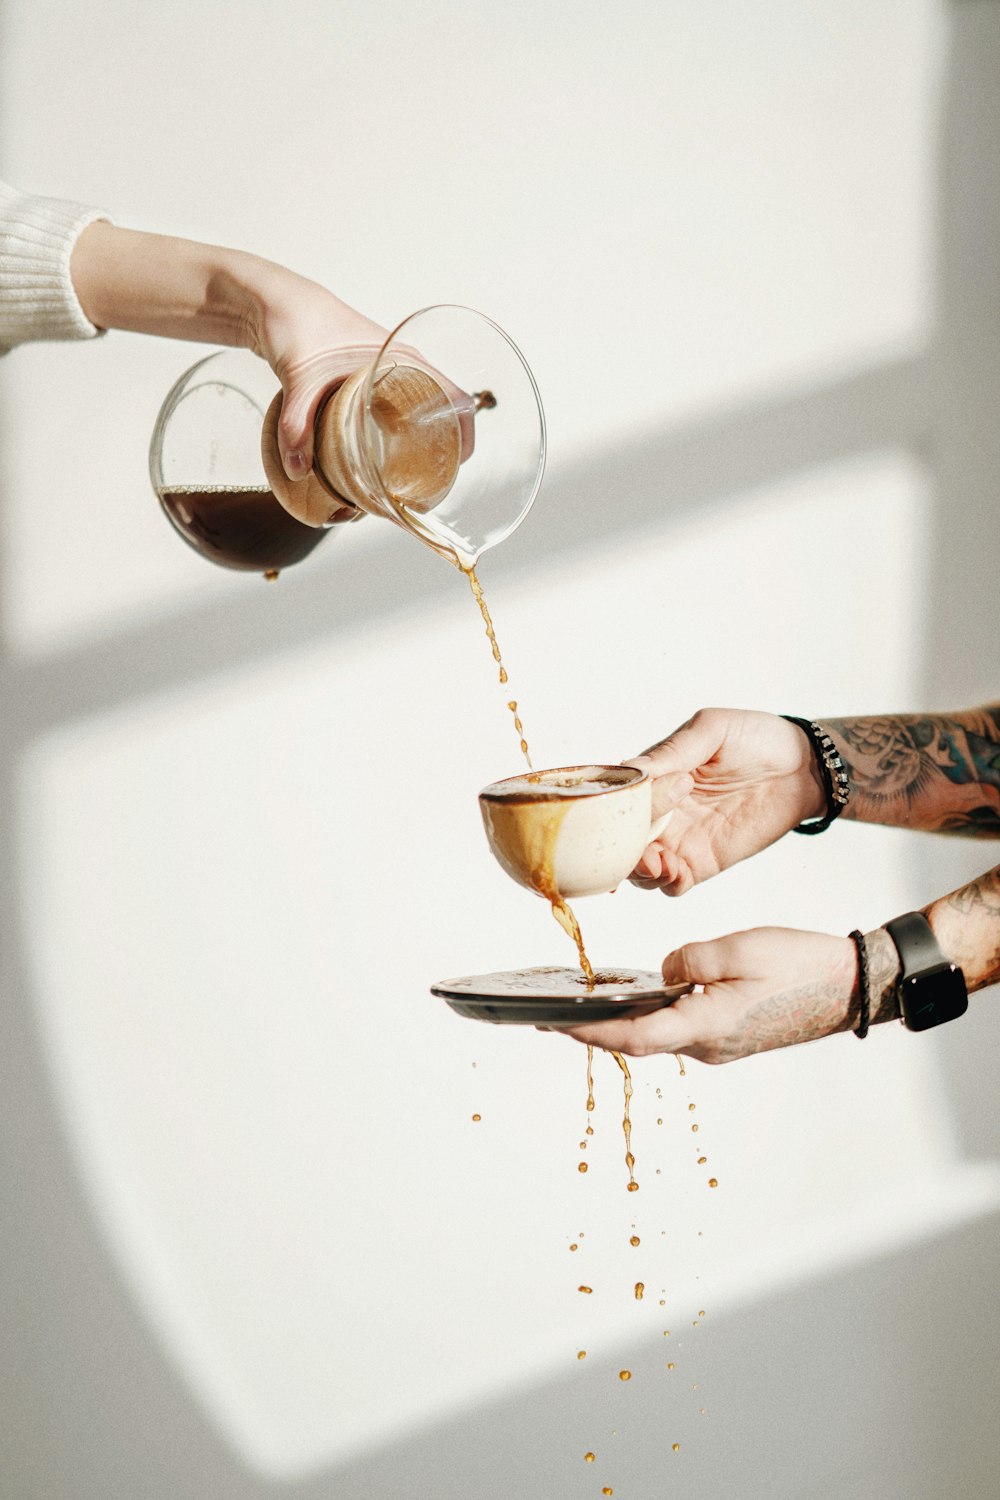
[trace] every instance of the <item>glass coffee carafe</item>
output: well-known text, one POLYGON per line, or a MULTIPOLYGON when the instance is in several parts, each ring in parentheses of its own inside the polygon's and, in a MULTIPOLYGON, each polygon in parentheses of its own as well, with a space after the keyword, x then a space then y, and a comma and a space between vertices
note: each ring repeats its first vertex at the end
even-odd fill
POLYGON ((307 556, 332 530, 368 514, 392 521, 466 571, 521 523, 537 494, 545 463, 545 429, 540 397, 529 368, 510 338, 488 318, 463 306, 445 305, 426 308, 401 322, 378 352, 359 352, 356 368, 326 391, 315 421, 313 472, 304 480, 289 481, 279 461, 276 431, 282 395, 267 364, 246 350, 225 350, 201 360, 176 382, 159 412, 150 447, 150 480, 167 516, 184 539, 201 554, 222 565, 271 577, 307 556))

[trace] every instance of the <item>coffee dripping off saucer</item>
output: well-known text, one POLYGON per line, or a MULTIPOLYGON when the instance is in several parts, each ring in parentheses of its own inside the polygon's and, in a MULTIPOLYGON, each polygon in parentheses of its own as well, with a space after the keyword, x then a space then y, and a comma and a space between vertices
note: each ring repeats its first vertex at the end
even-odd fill
POLYGON ((271 577, 308 556, 325 537, 368 514, 390 520, 466 571, 521 523, 537 494, 545 464, 545 425, 539 393, 523 356, 497 324, 469 308, 440 304, 411 315, 391 333, 382 348, 345 351, 349 371, 325 392, 315 420, 313 471, 300 482, 286 477, 278 452, 277 429, 282 397, 267 363, 245 350, 225 350, 201 360, 181 377, 166 397, 155 424, 149 458, 151 483, 170 522, 189 545, 218 565, 271 577))

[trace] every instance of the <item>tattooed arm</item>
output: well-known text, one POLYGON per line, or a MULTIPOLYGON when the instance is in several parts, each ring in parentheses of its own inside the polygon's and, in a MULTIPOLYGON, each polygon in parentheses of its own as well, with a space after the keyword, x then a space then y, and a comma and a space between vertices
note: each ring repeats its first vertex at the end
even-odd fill
MULTIPOLYGON (((811 739, 796 725, 775 714, 707 707, 629 763, 647 769, 653 780, 654 816, 672 813, 664 829, 645 850, 632 876, 634 883, 675 896, 774 843, 801 822, 818 818, 826 811, 826 798, 811 739)), ((844 816, 858 820, 1000 838, 1000 704, 953 714, 904 714, 822 721, 848 768, 852 793, 844 816)))
POLYGON ((844 816, 861 821, 1000 839, 1000 703, 952 714, 904 714, 823 721, 847 766, 852 794, 844 816))
POLYGON ((933 902, 924 910, 945 955, 962 968, 970 993, 1000 980, 1000 866, 986 872, 958 890, 933 902))
MULTIPOLYGON (((662 964, 664 980, 692 982, 698 988, 667 1008, 645 1016, 571 1028, 580 1041, 638 1057, 667 1050, 715 1064, 855 1028, 860 1008, 856 950, 851 938, 782 928, 762 928, 687 945, 667 955, 662 964)), ((825 794, 809 739, 798 727, 775 715, 723 709, 704 709, 633 762, 649 769, 654 781, 654 814, 673 810, 665 830, 646 850, 633 876, 635 883, 676 895, 767 846, 802 822, 825 812, 825 794)), ((1000 704, 950 715, 899 715, 824 721, 849 769, 852 795, 844 816, 864 821, 1000 837, 1000 704)), ((970 993, 1000 981, 1000 865, 924 909, 943 953, 962 968, 970 993)), ((867 934, 872 1025, 895 1019, 898 953, 884 927, 867 934)))

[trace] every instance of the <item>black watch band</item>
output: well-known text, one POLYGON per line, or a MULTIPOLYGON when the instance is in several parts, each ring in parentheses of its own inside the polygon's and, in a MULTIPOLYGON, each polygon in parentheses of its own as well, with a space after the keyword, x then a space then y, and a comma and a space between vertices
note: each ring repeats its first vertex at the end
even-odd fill
POLYGON ((910 912, 887 922, 884 927, 898 951, 902 966, 896 989, 899 1013, 907 1029, 919 1031, 954 1020, 969 1008, 963 971, 942 954, 927 919, 922 913, 910 912))

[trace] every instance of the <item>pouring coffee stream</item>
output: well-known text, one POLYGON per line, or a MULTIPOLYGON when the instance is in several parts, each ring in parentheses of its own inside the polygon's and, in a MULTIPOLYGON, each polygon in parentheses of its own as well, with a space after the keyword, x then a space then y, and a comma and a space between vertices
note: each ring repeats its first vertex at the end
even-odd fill
MULTIPOLYGON (((355 367, 331 381, 316 411, 312 471, 300 481, 288 478, 280 456, 278 431, 283 401, 263 363, 245 351, 228 351, 200 361, 174 385, 159 413, 150 448, 150 479, 167 516, 191 547, 223 566, 260 572, 269 580, 308 555, 330 530, 369 515, 381 516, 406 530, 466 573, 481 615, 503 688, 509 681, 476 566, 483 553, 515 530, 535 500, 544 467, 545 427, 538 389, 520 352, 496 323, 465 307, 444 305, 427 308, 403 320, 372 358, 356 350, 355 367)), ((537 874, 555 916, 574 941, 589 988, 595 982, 578 923, 544 858, 537 874)), ((533 764, 516 698, 506 700, 529 772, 533 764)))
MULTIPOLYGON (((219 564, 276 579, 284 568, 305 559, 331 531, 371 514, 394 522, 464 572, 480 614, 531 783, 542 787, 546 773, 534 772, 529 746, 476 566, 483 553, 514 530, 532 504, 541 480, 545 451, 544 419, 533 379, 516 349, 496 327, 466 309, 428 309, 399 327, 374 359, 330 383, 315 415, 313 472, 298 482, 287 478, 277 442, 283 393, 261 394, 261 362, 236 366, 234 355, 210 356, 178 382, 159 415, 149 457, 152 484, 171 523, 192 547, 219 564), (446 339, 439 354, 432 334, 442 318, 446 328, 475 329, 490 355, 469 368, 446 339), (405 327, 426 356, 395 347, 405 327)), ((648 1004, 670 1003, 655 975, 595 973, 558 867, 559 836, 571 813, 571 798, 560 796, 543 809, 528 870, 530 886, 549 903, 553 915, 575 945, 579 966, 576 984, 591 998, 648 1004)), ((629 1193, 638 1192, 631 1142, 632 1080, 624 1057, 615 1053, 624 1088, 623 1128, 629 1193)), ((646 779, 630 823, 632 839, 652 837, 646 779)), ((593 1048, 587 1047, 585 1147, 593 1135, 593 1048)), ((626 799, 634 796, 635 772, 625 771, 626 799)), ((636 860, 626 852, 613 886, 636 860)), ((593 889, 609 889, 607 872, 601 872, 593 889)), ((634 1282, 634 1297, 641 1300, 644 1283, 634 1282)))
MULTIPOLYGON (((391 521, 466 573, 481 615, 502 686, 509 693, 508 678, 476 567, 483 554, 519 526, 538 493, 545 461, 545 425, 538 389, 520 351, 495 323, 468 308, 446 305, 425 308, 400 323, 379 350, 331 351, 340 370, 333 374, 315 415, 313 472, 300 481, 289 480, 280 458, 278 429, 283 397, 266 365, 247 351, 230 350, 209 356, 188 370, 170 391, 159 413, 150 448, 150 477, 165 514, 189 546, 219 565, 276 579, 285 568, 305 559, 327 535, 370 514, 391 521)), ((574 943, 587 996, 617 1004, 624 986, 646 1008, 670 999, 652 976, 618 970, 614 975, 595 973, 555 858, 559 832, 570 808, 566 802, 550 808, 530 881, 574 943)), ((517 699, 504 695, 531 778, 535 775, 517 699)))

